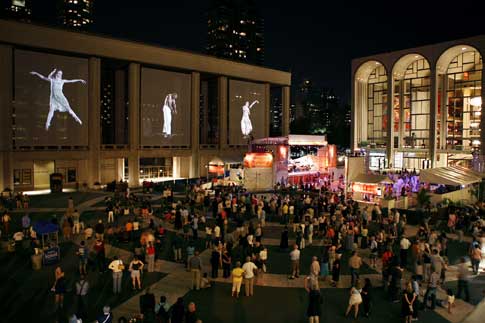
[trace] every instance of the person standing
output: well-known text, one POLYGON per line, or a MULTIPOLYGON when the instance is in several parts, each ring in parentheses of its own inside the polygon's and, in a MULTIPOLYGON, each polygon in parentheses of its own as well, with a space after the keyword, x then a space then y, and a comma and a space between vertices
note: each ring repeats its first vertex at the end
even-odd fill
POLYGON ((160 301, 155 307, 155 312, 159 323, 169 323, 170 317, 169 313, 170 311, 170 307, 165 296, 161 295, 163 296, 160 296, 160 301))
POLYGON ((175 262, 181 262, 182 260, 182 250, 183 240, 180 234, 176 234, 173 240, 172 246, 174 253, 174 258, 175 262))
POLYGON ((10 226, 11 218, 7 211, 4 211, 2 218, 2 222, 4 231, 4 235, 7 237, 9 236, 10 232, 10 226))
POLYGON ((362 265, 362 260, 360 256, 358 256, 357 251, 353 251, 351 256, 349 260, 350 271, 351 277, 351 286, 355 285, 359 278, 359 274, 360 268, 362 265))
POLYGON ((232 297, 234 297, 238 298, 239 296, 241 285, 243 279, 244 269, 241 268, 241 264, 238 260, 235 267, 232 271, 232 297))
POLYGON ((310 266, 310 275, 315 277, 319 277, 320 273, 320 265, 317 257, 315 256, 312 257, 312 262, 310 266))
POLYGON ((471 260, 473 272, 474 275, 478 275, 479 271, 479 267, 482 257, 482 256, 479 243, 478 245, 477 243, 472 250, 471 253, 471 260))
POLYGON ((179 297, 176 302, 177 303, 173 304, 170 310, 171 314, 171 323, 183 323, 185 315, 185 308, 184 301, 182 297, 179 297))
POLYGON ((31 220, 28 214, 27 213, 22 217, 21 222, 22 220, 22 226, 23 232, 25 237, 28 237, 30 233, 31 220))
POLYGON ((319 318, 321 314, 321 305, 322 301, 319 287, 318 282, 318 277, 313 276, 309 276, 305 281, 305 289, 308 291, 309 301, 307 309, 307 315, 309 319, 309 323, 319 323, 319 318))
POLYGON ((460 260, 460 264, 458 266, 458 286, 457 297, 460 298, 463 291, 465 295, 464 301, 469 302, 470 297, 469 296, 469 292, 468 283, 470 274, 466 260, 463 256, 460 260))
POLYGON ((289 233, 288 231, 288 227, 286 224, 285 226, 282 232, 281 231, 280 248, 282 250, 287 250, 289 245, 288 244, 288 237, 289 233))
POLYGON ((198 251, 195 251, 195 253, 193 257, 189 259, 188 265, 188 269, 192 272, 192 288, 199 291, 200 287, 201 274, 202 266, 202 262, 198 251))
POLYGON ((79 271, 81 275, 87 275, 87 268, 88 256, 89 252, 86 246, 85 245, 85 241, 81 241, 80 245, 78 249, 77 254, 79 258, 79 271))
POLYGON ((223 274, 223 278, 228 278, 230 275, 231 259, 232 261, 231 256, 228 250, 224 247, 222 255, 222 260, 223 274))
POLYGON ((340 257, 338 256, 337 256, 333 263, 332 270, 332 286, 336 288, 339 282, 341 267, 340 257))
POLYGON ((122 279, 124 267, 123 261, 119 259, 118 260, 118 256, 115 256, 113 261, 109 264, 109 269, 112 270, 113 286, 113 293, 116 294, 120 294, 121 292, 122 279))
POLYGON ((156 303, 154 294, 150 292, 150 288, 148 287, 145 292, 145 294, 141 295, 139 300, 140 310, 140 311, 143 316, 144 323, 145 322, 155 322, 155 303, 156 303))
POLYGON ((439 272, 433 271, 430 277, 429 284, 428 282, 428 287, 424 296, 425 307, 427 307, 428 301, 430 298, 430 304, 429 308, 434 311, 436 304, 436 294, 439 282, 440 276, 439 272))
POLYGON ((87 299, 87 295, 89 291, 89 284, 84 274, 81 274, 79 281, 77 281, 75 285, 76 289, 77 307, 77 316, 82 319, 87 319, 87 312, 88 306, 87 299))
POLYGON ((252 262, 250 257, 248 256, 245 263, 242 267, 244 271, 244 275, 245 291, 246 296, 253 296, 253 292, 254 280, 255 272, 257 272, 257 266, 252 262))
POLYGON ((95 243, 94 247, 95 253, 96 251, 95 262, 99 272, 101 273, 105 271, 105 249, 103 241, 98 239, 95 243))
POLYGON ((132 284, 133 290, 136 290, 136 286, 138 283, 138 289, 140 290, 142 289, 141 284, 141 273, 143 269, 144 265, 144 263, 139 259, 137 255, 135 255, 133 260, 130 262, 129 267, 129 271, 131 272, 132 284))
POLYGON ((64 295, 66 291, 65 273, 62 271, 61 267, 56 267, 55 272, 55 281, 52 290, 55 294, 55 298, 56 310, 64 308, 63 307, 64 295))
POLYGON ((80 215, 77 209, 75 209, 72 215, 73 227, 73 234, 80 234, 81 229, 80 216, 80 215))
POLYGON ((211 277, 213 278, 217 278, 218 276, 218 272, 219 268, 221 265, 221 254, 218 249, 217 247, 214 247, 213 251, 212 251, 210 260, 211 266, 211 277))
POLYGON ((401 268, 405 269, 407 267, 408 251, 411 246, 411 242, 404 236, 403 236, 400 241, 400 260, 401 268))
POLYGON ((101 219, 100 219, 96 225, 95 224, 95 229, 96 239, 101 240, 103 240, 104 236, 104 232, 105 228, 103 223, 101 219))
POLYGON ((292 251, 290 253, 290 257, 292 272, 290 278, 291 279, 298 278, 299 276, 300 256, 300 251, 297 244, 295 244, 292 251))
POLYGON ((152 272, 154 271, 155 255, 155 248, 152 241, 149 241, 146 249, 148 268, 148 272, 152 272))
POLYGON ((411 323, 413 318, 414 307, 414 303, 416 299, 416 295, 413 290, 411 283, 407 283, 406 289, 403 295, 402 304, 402 315, 405 319, 405 323, 411 323))
POLYGON ((372 297, 372 286, 371 282, 369 278, 365 278, 365 281, 364 286, 361 291, 362 301, 363 301, 364 313, 365 317, 369 318, 370 314, 372 297))

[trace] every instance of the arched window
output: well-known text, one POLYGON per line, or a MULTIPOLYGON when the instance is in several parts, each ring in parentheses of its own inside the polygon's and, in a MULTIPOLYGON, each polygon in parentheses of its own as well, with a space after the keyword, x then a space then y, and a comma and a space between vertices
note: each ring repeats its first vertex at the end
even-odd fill
POLYGON ((367 85, 367 140, 374 145, 384 147, 386 143, 387 131, 387 76, 385 68, 381 65, 378 65, 369 75, 367 85))

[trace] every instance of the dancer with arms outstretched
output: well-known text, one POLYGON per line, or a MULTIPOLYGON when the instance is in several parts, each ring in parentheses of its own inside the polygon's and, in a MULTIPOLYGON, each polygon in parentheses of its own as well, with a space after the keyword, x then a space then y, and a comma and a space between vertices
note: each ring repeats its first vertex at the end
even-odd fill
POLYGON ((29 73, 38 77, 43 80, 50 82, 50 96, 49 111, 45 126, 46 130, 48 130, 55 112, 68 112, 80 125, 82 122, 72 109, 70 106, 68 101, 63 92, 63 87, 65 83, 74 83, 79 82, 86 85, 86 81, 81 79, 76 79, 70 80, 62 79, 63 74, 62 70, 58 70, 54 69, 47 77, 39 73, 34 71, 29 73))
POLYGON ((251 121, 249 115, 250 117, 250 111, 252 107, 256 104, 260 104, 258 100, 254 100, 250 105, 248 100, 242 107, 242 111, 241 128, 242 133, 246 138, 251 133, 253 129, 251 121))

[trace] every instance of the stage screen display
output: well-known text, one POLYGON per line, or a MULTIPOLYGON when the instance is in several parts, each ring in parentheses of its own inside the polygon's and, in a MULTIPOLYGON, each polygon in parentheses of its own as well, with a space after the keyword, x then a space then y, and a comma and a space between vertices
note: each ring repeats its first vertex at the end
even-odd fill
POLYGON ((256 83, 234 80, 229 80, 229 129, 228 133, 229 139, 229 144, 234 145, 246 145, 251 138, 255 139, 264 137, 265 110, 266 106, 264 92, 264 85, 256 83))
POLYGON ((14 61, 14 89, 14 137, 16 146, 88 146, 88 59, 21 50, 15 50, 14 61))
POLYGON ((143 146, 189 146, 191 133, 190 125, 191 87, 191 75, 182 73, 172 72, 148 68, 142 68, 141 77, 141 142, 143 146))

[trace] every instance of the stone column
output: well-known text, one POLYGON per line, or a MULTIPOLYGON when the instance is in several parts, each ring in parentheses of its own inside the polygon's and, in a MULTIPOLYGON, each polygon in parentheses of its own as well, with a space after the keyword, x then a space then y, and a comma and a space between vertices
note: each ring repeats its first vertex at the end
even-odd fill
POLYGON ((13 91, 13 47, 6 45, 0 45, 0 70, 2 71, 0 74, 0 84, 2 85, 0 88, 0 137, 0 191, 6 188, 14 189, 13 178, 13 156, 12 152, 13 148, 12 127, 13 101, 12 95, 13 91))
POLYGON ((228 145, 228 79, 224 76, 220 76, 218 79, 218 92, 219 98, 218 102, 219 108, 219 132, 220 136, 219 141, 219 149, 222 150, 226 149, 228 145))
POLYGON ((282 120, 281 125, 282 123, 282 128, 281 130, 282 136, 286 136, 290 134, 290 87, 288 86, 283 86, 282 89, 282 120))
POLYGON ((101 123, 100 119, 101 91, 101 59, 93 57, 89 59, 89 85, 88 90, 89 94, 88 96, 89 100, 88 123, 88 143, 89 147, 88 174, 89 186, 93 186, 95 182, 101 182, 100 160, 101 138, 101 123))
POLYGON ((140 65, 136 63, 131 63, 129 66, 128 87, 129 103, 129 147, 129 156, 128 160, 129 176, 129 187, 136 187, 140 186, 139 180, 140 162, 140 121, 139 117, 140 113, 140 65))
POLYGON ((200 73, 196 72, 192 72, 191 85, 191 146, 191 150, 192 154, 191 156, 189 177, 193 178, 195 177, 199 177, 199 147, 200 125, 200 73))
POLYGON ((264 87, 264 101, 265 99, 264 114, 265 119, 264 126, 264 130, 263 137, 268 137, 270 136, 271 116, 271 101, 270 88, 270 84, 265 82, 264 87))
POLYGON ((437 119, 438 91, 438 76, 436 73, 436 69, 433 64, 430 68, 430 113, 429 136, 429 158, 431 161, 431 168, 435 167, 437 156, 436 157, 437 143, 437 138, 436 131, 437 123, 437 119))
POLYGON ((478 156, 479 161, 477 166, 475 167, 477 171, 484 172, 485 172, 485 133, 484 129, 485 125, 485 111, 483 110, 483 106, 484 106, 483 102, 485 99, 485 67, 482 67, 481 90, 482 105, 481 110, 480 125, 480 129, 483 129, 480 133, 480 147, 478 152, 479 154, 479 158, 478 156))
MULTIPOLYGON (((387 127, 386 131, 387 133, 386 148, 386 152, 387 166, 394 163, 394 154, 393 131, 393 97, 394 93, 393 84, 393 77, 392 72, 387 78, 387 101, 386 108, 387 116, 386 114, 387 120, 387 127)), ((383 167, 387 167, 384 164, 383 167)))

